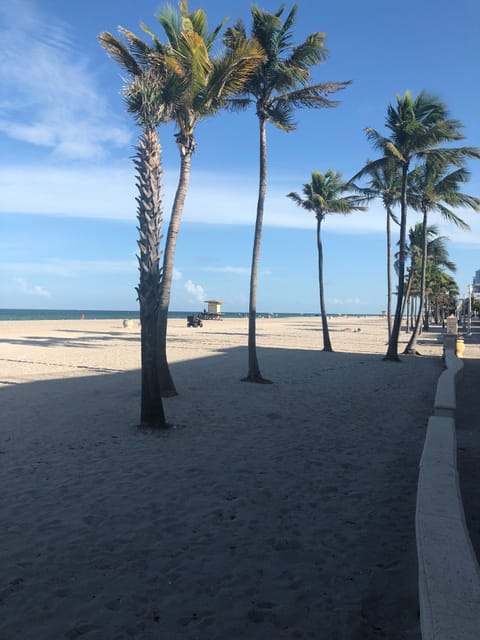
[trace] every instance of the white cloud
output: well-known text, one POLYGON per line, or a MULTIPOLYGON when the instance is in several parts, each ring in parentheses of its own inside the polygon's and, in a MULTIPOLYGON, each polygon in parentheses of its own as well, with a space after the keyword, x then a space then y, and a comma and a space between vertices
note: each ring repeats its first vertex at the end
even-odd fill
MULTIPOLYGON (((66 217, 73 216, 135 221, 136 213, 134 167, 129 161, 116 165, 92 164, 81 168, 33 165, 0 165, 0 212, 9 213, 52 214, 66 217)), ((247 174, 243 175, 193 170, 183 216, 183 221, 205 224, 240 225, 254 225, 257 193, 256 176, 247 174), (239 178, 243 189, 238 189, 239 178)), ((266 193, 264 226, 315 230, 315 218, 313 214, 298 207, 285 196, 287 179, 273 175, 266 193)), ((323 226, 324 233, 360 234, 385 234, 385 212, 380 202, 374 200, 367 211, 345 215, 328 215, 323 226)), ((441 233, 460 246, 473 247, 480 244, 480 214, 461 210, 458 214, 470 224, 471 232, 465 232, 445 223, 438 215, 431 215, 431 221, 437 223, 441 233)), ((167 223, 179 174, 167 169, 164 173, 162 190, 163 224, 167 223)), ((420 221, 420 215, 409 213, 408 226, 420 221)), ((238 270, 239 275, 243 268, 227 265, 224 269, 238 270)), ((394 225, 393 231, 395 243, 397 229, 394 225)))
POLYGON ((205 267, 201 270, 206 272, 223 273, 229 273, 241 275, 249 275, 251 270, 247 267, 241 267, 225 266, 223 267, 205 267))
POLYGON ((197 301, 203 302, 205 298, 205 293, 204 289, 201 285, 195 284, 189 279, 184 285, 185 290, 197 301))
MULTIPOLYGON (((117 220, 135 220, 137 212, 135 178, 133 164, 126 162, 115 166, 95 165, 80 168, 76 167, 63 168, 56 166, 26 165, 0 165, 0 213, 22 213, 46 215, 58 215, 64 217, 102 218, 117 220)), ((177 175, 165 171, 162 192, 163 200, 162 204, 164 223, 167 222, 173 196, 176 187, 177 175), (165 193, 169 193, 169 198, 165 198, 165 193)))
POLYGON ((15 278, 16 282, 21 292, 29 295, 48 298, 52 296, 49 292, 39 285, 32 285, 22 278, 15 278))
POLYGON ((175 268, 173 270, 173 279, 174 281, 178 281, 182 279, 183 275, 181 271, 175 268))
POLYGON ((72 29, 52 15, 44 16, 39 13, 35 5, 27 0, 2 3, 0 7, 0 37, 2 41, 2 55, 0 59, 0 83, 3 95, 10 97, 0 103, 0 131, 9 137, 35 145, 49 148, 59 157, 89 159, 103 157, 107 145, 121 146, 129 143, 131 135, 127 128, 113 121, 105 100, 97 86, 93 72, 72 37, 72 29))

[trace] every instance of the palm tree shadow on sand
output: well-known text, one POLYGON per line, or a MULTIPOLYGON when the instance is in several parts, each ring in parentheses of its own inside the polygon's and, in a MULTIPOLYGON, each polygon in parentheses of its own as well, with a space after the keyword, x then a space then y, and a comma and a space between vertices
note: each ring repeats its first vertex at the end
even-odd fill
POLYGON ((29 580, 22 584, 25 599, 35 596, 37 605, 26 620, 12 603, 4 623, 25 634, 39 623, 42 605, 62 590, 62 613, 51 621, 53 637, 72 630, 72 621, 87 615, 104 631, 114 624, 124 628, 138 622, 139 598, 153 615, 144 617, 147 628, 155 629, 160 618, 165 632, 176 633, 203 628, 206 617, 220 629, 245 629, 245 638, 255 638, 260 630, 271 637, 290 638, 292 631, 336 633, 346 638, 361 628, 364 638, 374 637, 380 627, 392 639, 417 630, 413 518, 418 465, 426 422, 433 399, 434 381, 441 369, 438 359, 410 359, 402 369, 380 361, 378 354, 329 353, 291 349, 259 349, 266 370, 275 370, 276 385, 243 385, 237 380, 246 354, 246 348, 220 349, 214 356, 171 364, 183 393, 165 401, 166 414, 176 429, 147 433, 136 429, 140 396, 140 371, 35 382, 2 387, 0 397, 6 416, 0 474, 6 492, 6 518, 13 523, 4 543, 7 581, 18 579, 15 550, 22 548, 22 565, 28 568, 29 580), (388 422, 393 398, 409 407, 405 420, 388 422), (97 597, 86 602, 80 589, 72 588, 71 576, 89 583, 97 597), (405 384, 414 367, 422 381, 413 393, 405 384), (47 553, 55 538, 55 562, 47 553), (108 592, 110 607, 98 612, 108 592), (124 603, 110 615, 117 600, 124 603))

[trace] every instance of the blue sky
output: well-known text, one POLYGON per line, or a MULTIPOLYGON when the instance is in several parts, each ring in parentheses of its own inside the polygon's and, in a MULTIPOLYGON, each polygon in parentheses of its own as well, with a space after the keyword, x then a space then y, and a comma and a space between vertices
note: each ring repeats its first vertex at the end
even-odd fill
MULTIPOLYGON (((96 41, 101 30, 115 33, 119 24, 140 34, 142 21, 161 34, 155 15, 165 3, 149 0, 85 0, 75 3, 64 0, 2 0, 0 7, 0 151, 0 308, 137 309, 136 217, 134 175, 131 160, 138 130, 121 101, 122 74, 96 41)), ((300 0, 295 32, 296 43, 314 31, 326 31, 329 59, 313 71, 313 81, 352 80, 352 85, 338 94, 341 102, 337 109, 298 112, 296 131, 287 134, 268 127, 268 183, 257 309, 266 312, 319 312, 315 219, 284 196, 290 191, 300 191, 314 169, 324 172, 329 166, 349 178, 374 154, 363 132, 368 125, 382 131, 387 106, 408 89, 415 95, 423 89, 440 96, 465 126, 466 144, 480 146, 478 63, 480 59, 480 6, 477 0, 405 0, 400 4, 382 0, 319 2, 300 0)), ((178 243, 171 310, 198 310, 210 298, 224 300, 224 311, 246 311, 258 178, 258 126, 252 109, 239 115, 225 112, 199 124, 190 186, 178 243)), ((384 213, 380 204, 374 202, 367 213, 328 217, 323 230, 327 310, 331 313, 378 313, 386 307, 384 213)), ((480 267, 480 214, 460 212, 473 228, 468 234, 435 220, 450 239, 449 252, 458 269, 455 277, 463 293, 480 267)), ((165 231, 178 173, 178 156, 171 125, 160 128, 164 170, 164 227, 165 231)), ((228 15, 233 23, 239 16, 249 25, 249 1, 190 0, 190 8, 205 8, 212 28, 228 15)), ((480 162, 470 164, 472 177, 466 191, 480 198, 480 162)), ((281 2, 266 0, 257 4, 274 12, 281 2)), ((411 213, 409 225, 421 220, 411 213)))

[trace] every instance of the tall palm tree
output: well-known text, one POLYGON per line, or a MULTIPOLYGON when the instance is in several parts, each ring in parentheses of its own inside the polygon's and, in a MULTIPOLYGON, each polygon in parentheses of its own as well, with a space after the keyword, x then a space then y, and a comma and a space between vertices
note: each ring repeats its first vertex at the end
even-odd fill
POLYGON ((425 302, 425 292, 427 265, 427 240, 428 216, 430 212, 439 212, 445 220, 453 223, 461 229, 468 230, 470 226, 462 220, 450 207, 458 207, 469 208, 475 211, 480 211, 480 199, 461 192, 461 185, 468 181, 470 174, 463 166, 452 171, 448 164, 434 159, 428 159, 425 163, 417 167, 411 172, 409 201, 411 205, 423 214, 422 231, 423 240, 418 311, 414 330, 406 347, 404 353, 417 354, 417 344, 425 302))
MULTIPOLYGON (((397 165, 392 158, 386 158, 382 165, 374 162, 367 161, 365 168, 361 171, 362 175, 366 175, 368 179, 366 188, 355 188, 369 199, 380 198, 386 211, 386 239, 387 285, 387 319, 388 339, 390 340, 392 329, 392 315, 391 311, 392 289, 392 278, 391 237, 391 222, 393 221, 398 225, 399 221, 393 212, 393 207, 400 201, 401 187, 401 180, 397 165)), ((352 180, 357 179, 355 175, 352 180)))
MULTIPOLYGON (((248 348, 248 373, 244 381, 261 383, 270 382, 261 376, 256 349, 256 313, 257 287, 262 230, 267 181, 267 151, 266 122, 271 123, 283 131, 291 131, 296 127, 293 118, 295 110, 299 108, 335 107, 338 102, 328 99, 329 95, 347 86, 350 82, 330 82, 318 84, 310 84, 311 79, 310 68, 324 61, 328 54, 325 45, 326 34, 317 32, 309 35, 304 42, 296 46, 292 44, 292 29, 298 8, 295 4, 282 23, 283 5, 273 15, 255 5, 251 8, 252 22, 251 35, 262 46, 266 57, 246 83, 242 91, 243 96, 231 101, 233 109, 242 109, 254 103, 259 125, 259 153, 260 157, 259 184, 250 279, 248 348)), ((229 48, 247 37, 243 22, 238 22, 233 28, 227 30, 224 42, 229 48)))
POLYGON ((351 184, 343 181, 341 175, 329 168, 324 175, 314 170, 311 175, 311 182, 303 185, 303 199, 297 192, 292 192, 287 195, 299 206, 309 211, 313 211, 317 220, 316 233, 318 256, 318 272, 324 351, 332 351, 324 295, 323 268, 323 249, 321 235, 322 224, 327 214, 348 214, 354 211, 365 211, 366 207, 361 205, 365 198, 358 195, 343 195, 351 189, 351 184))
MULTIPOLYGON (((164 249, 158 322, 158 363, 162 395, 171 396, 177 393, 168 365, 167 356, 167 323, 174 267, 175 250, 191 172, 191 159, 196 147, 195 128, 199 121, 215 114, 227 105, 227 101, 239 92, 245 82, 263 58, 263 51, 253 40, 245 39, 217 55, 212 55, 212 48, 224 23, 216 27, 212 33, 208 33, 206 13, 200 9, 189 14, 188 2, 184 0, 179 4, 179 13, 169 7, 157 15, 168 41, 167 50, 170 57, 170 71, 177 80, 177 93, 175 97, 174 120, 178 130, 175 136, 180 156, 180 171, 164 249)), ((161 67, 164 59, 160 56, 159 61, 161 67)), ((157 41, 152 33, 152 38, 157 41)))
POLYGON ((386 157, 394 159, 401 173, 401 189, 400 246, 398 266, 398 282, 396 307, 392 331, 385 359, 399 361, 398 352, 398 340, 400 330, 404 291, 406 234, 407 230, 408 176, 412 161, 425 159, 429 157, 445 160, 456 166, 461 166, 464 158, 468 156, 468 148, 461 149, 441 148, 441 144, 465 138, 460 131, 462 126, 459 121, 450 119, 446 105, 436 97, 422 91, 414 100, 408 90, 404 96, 397 96, 396 106, 389 105, 385 125, 390 133, 390 138, 385 137, 373 128, 366 128, 367 136, 376 148, 383 152, 384 157, 376 161, 381 165, 386 157))
POLYGON ((141 425, 163 428, 167 426, 160 392, 157 362, 157 332, 160 274, 160 230, 162 215, 160 192, 162 171, 161 166, 161 152, 157 130, 160 122, 168 120, 170 115, 163 97, 165 85, 165 75, 159 67, 155 73, 147 62, 147 50, 137 44, 135 36, 126 30, 120 30, 124 37, 124 43, 105 31, 99 35, 100 42, 110 56, 126 70, 130 77, 129 83, 124 87, 123 94, 129 112, 133 114, 142 131, 138 139, 134 161, 137 177, 137 216, 139 225, 138 256, 140 276, 137 292, 139 301, 141 326, 141 402, 140 419, 141 425))

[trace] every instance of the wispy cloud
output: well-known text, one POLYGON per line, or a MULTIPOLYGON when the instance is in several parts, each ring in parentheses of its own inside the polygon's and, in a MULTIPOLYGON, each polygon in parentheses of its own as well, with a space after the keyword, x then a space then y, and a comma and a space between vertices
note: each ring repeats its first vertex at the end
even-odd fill
POLYGON ((189 279, 184 285, 185 290, 197 301, 203 302, 205 298, 205 292, 204 288, 200 285, 194 283, 189 279))
POLYGON ((3 96, 9 96, 7 100, 0 101, 0 131, 11 138, 51 149, 58 156, 79 159, 90 159, 102 157, 108 145, 126 145, 130 140, 130 131, 120 123, 115 123, 97 86, 93 72, 75 42, 70 27, 53 16, 43 16, 35 4, 25 0, 0 4, 0 36, 2 43, 2 55, 0 59, 0 81, 3 96))
POLYGON ((50 298, 51 296, 50 292, 49 292, 40 285, 32 285, 28 283, 25 279, 17 277, 15 280, 18 286, 20 291, 25 294, 39 297, 50 298))
POLYGON ((80 169, 27 165, 0 167, 0 185, 2 193, 0 210, 6 213, 23 213, 59 215, 67 217, 75 216, 91 218, 134 219, 136 210, 133 171, 125 167, 104 167, 100 166, 80 169))
POLYGON ((242 267, 224 266, 222 267, 205 267, 200 270, 207 272, 220 273, 229 273, 241 275, 249 275, 251 270, 247 267, 242 267))
MULTIPOLYGON (((135 220, 136 213, 134 168, 129 161, 112 165, 98 164, 80 168, 64 168, 34 165, 0 165, 0 212, 11 213, 47 214, 121 220, 135 220)), ((238 189, 239 175, 197 170, 192 173, 183 219, 187 223, 234 225, 254 225, 257 191, 256 175, 241 175, 242 189, 238 189)), ((286 179, 273 175, 268 189, 265 207, 264 226, 315 230, 315 218, 313 214, 297 207, 286 197, 286 179)), ((356 235, 385 233, 385 212, 380 202, 373 201, 367 211, 346 215, 328 215, 324 223, 324 232, 356 235)), ((432 218, 446 236, 454 243, 469 246, 480 244, 480 214, 468 211, 458 211, 459 215, 471 225, 471 232, 465 232, 448 225, 437 216, 432 218)), ((167 222, 179 174, 167 169, 164 173, 162 190, 164 223, 167 222)), ((409 214, 409 223, 413 224, 421 219, 417 214, 409 214)), ((239 275, 243 267, 228 266, 224 269, 239 269, 239 275)))
POLYGON ((357 305, 361 304, 361 300, 357 295, 356 297, 343 299, 335 298, 331 299, 329 302, 333 305, 357 305))

